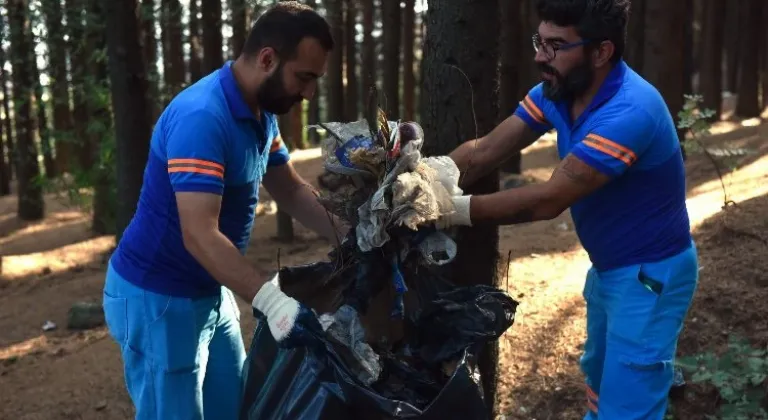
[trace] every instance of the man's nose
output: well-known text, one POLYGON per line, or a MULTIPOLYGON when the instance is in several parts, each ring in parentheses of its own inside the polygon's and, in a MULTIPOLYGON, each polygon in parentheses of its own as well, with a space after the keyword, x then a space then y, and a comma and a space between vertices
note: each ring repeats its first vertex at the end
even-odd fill
POLYGON ((317 82, 315 81, 308 84, 301 93, 301 95, 305 100, 310 101, 313 97, 316 92, 317 88, 317 82))

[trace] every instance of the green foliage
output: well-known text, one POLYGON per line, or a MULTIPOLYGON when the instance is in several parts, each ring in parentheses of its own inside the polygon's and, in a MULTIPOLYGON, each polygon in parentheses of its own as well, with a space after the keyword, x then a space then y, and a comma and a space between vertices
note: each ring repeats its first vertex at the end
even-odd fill
POLYGON ((724 402, 720 408, 719 416, 708 416, 709 419, 735 420, 762 419, 768 419, 768 413, 763 407, 765 400, 765 382, 768 375, 768 351, 752 347, 745 339, 731 336, 729 340, 727 352, 719 356, 709 352, 679 359, 678 363, 684 369, 693 373, 691 383, 709 383, 715 386, 724 402))

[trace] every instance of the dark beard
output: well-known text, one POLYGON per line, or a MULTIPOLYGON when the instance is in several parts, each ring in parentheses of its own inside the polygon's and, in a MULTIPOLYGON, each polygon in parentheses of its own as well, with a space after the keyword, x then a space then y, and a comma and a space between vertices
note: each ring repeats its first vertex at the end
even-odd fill
POLYGON ((589 62, 585 59, 581 64, 575 67, 564 76, 558 73, 555 69, 550 67, 546 64, 540 64, 539 67, 541 71, 554 76, 557 83, 555 84, 547 80, 543 81, 543 93, 546 98, 555 102, 564 101, 570 101, 584 94, 590 87, 594 79, 594 72, 589 62))
POLYGON ((259 107, 267 112, 278 115, 283 115, 290 111, 293 105, 301 101, 304 98, 291 96, 287 93, 282 79, 283 69, 281 64, 272 76, 267 78, 260 87, 256 95, 256 99, 259 107))

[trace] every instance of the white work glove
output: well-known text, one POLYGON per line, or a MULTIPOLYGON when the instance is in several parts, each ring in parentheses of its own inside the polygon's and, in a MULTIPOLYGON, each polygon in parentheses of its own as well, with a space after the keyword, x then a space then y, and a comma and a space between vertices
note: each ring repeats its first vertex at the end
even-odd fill
POLYGON ((452 197, 452 203, 453 201, 455 212, 441 216, 435 223, 435 227, 439 230, 443 230, 453 226, 472 226, 470 214, 470 207, 471 195, 461 195, 452 197))
POLYGON ((286 338, 293 328, 300 309, 300 305, 298 301, 288 296, 280 290, 279 283, 279 274, 275 274, 270 280, 263 285, 257 293, 252 302, 252 306, 266 316, 268 326, 275 340, 279 342, 286 338))

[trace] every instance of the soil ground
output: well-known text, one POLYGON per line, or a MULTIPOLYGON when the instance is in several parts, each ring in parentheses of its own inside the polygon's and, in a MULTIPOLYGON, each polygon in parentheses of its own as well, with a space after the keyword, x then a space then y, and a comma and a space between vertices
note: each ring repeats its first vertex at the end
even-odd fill
MULTIPOLYGON (((132 406, 124 388, 119 352, 103 327, 77 333, 66 329, 67 311, 77 301, 100 302, 106 257, 114 245, 112 236, 96 237, 89 233, 89 216, 49 195, 47 218, 37 223, 23 223, 15 218, 16 197, 0 198, 0 251, 3 277, 0 281, 0 418, 17 420, 48 419, 132 419, 132 406), (53 321, 59 328, 43 332, 45 321, 53 321)), ((501 285, 520 302, 515 323, 501 339, 499 401, 503 414, 510 419, 580 419, 584 412, 584 394, 578 360, 585 335, 585 311, 581 293, 589 261, 574 232, 571 219, 567 213, 552 221, 501 228, 500 254, 504 260, 510 253, 509 276, 501 285)), ((687 165, 689 210, 700 257, 701 282, 678 348, 681 356, 723 348, 730 334, 737 332, 763 348, 768 344, 768 242, 768 127, 722 122, 715 126, 720 133, 708 141, 712 146, 742 146, 758 152, 737 159, 738 169, 726 171, 725 181, 729 198, 738 204, 722 211, 723 194, 713 166, 703 155, 690 153, 687 165)), ((276 226, 273 206, 264 205, 256 223, 248 258, 258 264, 275 266, 278 247, 282 266, 324 260, 330 245, 296 223, 296 240, 289 244, 274 241, 276 226)), ((682 397, 674 401, 675 419, 698 419, 716 409, 717 400, 714 389, 690 384, 682 397)), ((544 138, 526 152, 523 159, 525 177, 535 182, 547 179, 557 162, 553 140, 544 138)), ((314 182, 320 171, 319 152, 312 150, 294 153, 294 162, 304 177, 314 182)), ((246 303, 241 301, 243 335, 247 347, 255 324, 246 303)))

